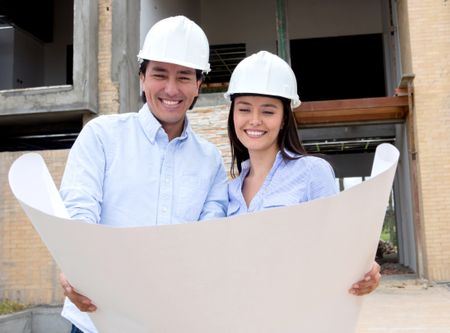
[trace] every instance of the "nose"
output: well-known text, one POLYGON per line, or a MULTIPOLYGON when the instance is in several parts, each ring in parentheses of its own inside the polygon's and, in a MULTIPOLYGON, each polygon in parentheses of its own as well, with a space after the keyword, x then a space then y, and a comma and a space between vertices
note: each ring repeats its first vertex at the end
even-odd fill
POLYGON ((173 96, 177 95, 179 90, 178 88, 178 84, 175 78, 170 78, 166 81, 165 90, 164 88, 165 93, 169 96, 173 96))
POLYGON ((251 126, 256 126, 261 125, 262 121, 261 120, 261 116, 260 118, 259 112, 255 112, 253 111, 251 116, 250 123, 251 126))

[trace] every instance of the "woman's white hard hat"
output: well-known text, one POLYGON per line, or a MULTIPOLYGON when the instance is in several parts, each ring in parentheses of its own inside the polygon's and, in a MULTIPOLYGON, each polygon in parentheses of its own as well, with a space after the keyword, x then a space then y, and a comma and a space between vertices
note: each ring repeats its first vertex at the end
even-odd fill
POLYGON ((291 107, 294 108, 299 106, 301 102, 297 93, 297 83, 295 75, 288 63, 276 55, 266 51, 261 51, 244 59, 237 65, 232 74, 229 85, 228 90, 224 95, 226 99, 230 100, 233 94, 258 94, 276 97, 283 97, 291 100, 291 107))
POLYGON ((210 71, 209 56, 209 44, 206 36, 203 30, 194 22, 183 16, 175 16, 158 21, 148 32, 146 36, 141 50, 138 55, 139 60, 150 60, 175 64, 200 70, 207 73, 210 71))

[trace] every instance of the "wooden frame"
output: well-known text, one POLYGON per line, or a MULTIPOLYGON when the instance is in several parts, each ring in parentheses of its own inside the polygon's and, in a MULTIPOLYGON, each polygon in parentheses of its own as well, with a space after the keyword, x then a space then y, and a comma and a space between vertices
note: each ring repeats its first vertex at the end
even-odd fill
POLYGON ((404 120, 408 114, 408 96, 396 96, 392 97, 367 98, 359 99, 336 100, 304 102, 294 110, 294 115, 299 127, 315 125, 333 125, 343 123, 365 122, 372 121, 395 121, 404 120))

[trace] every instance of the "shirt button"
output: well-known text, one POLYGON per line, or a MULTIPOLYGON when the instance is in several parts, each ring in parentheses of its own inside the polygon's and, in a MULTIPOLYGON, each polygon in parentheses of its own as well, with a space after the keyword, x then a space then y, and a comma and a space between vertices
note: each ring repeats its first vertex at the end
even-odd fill
POLYGON ((166 213, 167 212, 167 208, 165 207, 163 207, 162 210, 163 213, 166 213))

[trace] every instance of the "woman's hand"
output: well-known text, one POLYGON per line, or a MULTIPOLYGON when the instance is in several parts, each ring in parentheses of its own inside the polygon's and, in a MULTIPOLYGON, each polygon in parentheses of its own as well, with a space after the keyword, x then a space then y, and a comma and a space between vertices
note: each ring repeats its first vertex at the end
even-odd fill
POLYGON ((381 278, 380 270, 380 266, 378 263, 374 262, 371 270, 366 274, 362 280, 355 283, 349 291, 351 294, 355 295, 360 296, 368 294, 377 288, 380 282, 381 278))

